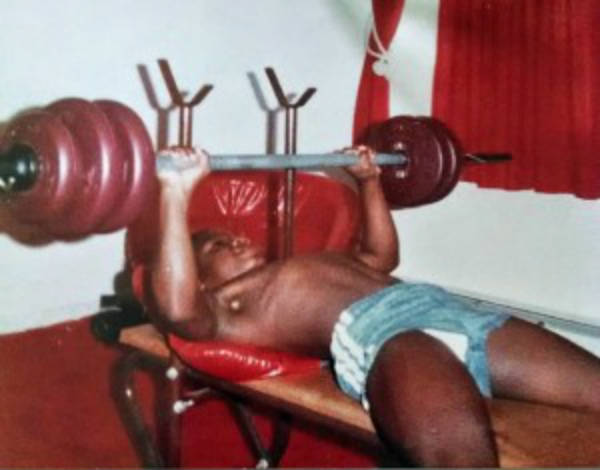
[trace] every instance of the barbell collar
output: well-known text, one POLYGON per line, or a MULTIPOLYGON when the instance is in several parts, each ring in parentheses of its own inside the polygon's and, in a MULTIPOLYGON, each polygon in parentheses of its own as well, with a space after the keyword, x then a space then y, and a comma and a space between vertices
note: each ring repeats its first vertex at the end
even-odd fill
POLYGON ((23 144, 15 144, 6 151, 0 154, 0 193, 9 194, 28 190, 32 188, 36 181, 39 170, 38 158, 33 148, 23 144))
MULTIPOLYGON (((209 155, 209 165, 212 170, 221 171, 248 170, 273 170, 290 168, 307 170, 313 169, 350 166, 358 163, 358 156, 344 153, 333 153, 331 154, 298 154, 294 155, 282 154, 247 154, 243 155, 227 154, 221 154, 209 155)), ((167 150, 157 155, 157 171, 172 170, 182 171, 195 165, 193 161, 188 161, 184 159, 175 160, 167 150)), ((405 154, 376 153, 375 158, 375 165, 404 165, 408 162, 405 154)))

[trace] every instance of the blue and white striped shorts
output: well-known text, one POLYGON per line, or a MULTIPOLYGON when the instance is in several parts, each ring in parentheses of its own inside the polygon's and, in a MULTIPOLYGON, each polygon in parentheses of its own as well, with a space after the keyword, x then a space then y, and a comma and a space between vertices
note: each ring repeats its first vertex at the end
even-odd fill
POLYGON ((490 376, 487 362, 486 343, 489 333, 503 324, 510 316, 504 313, 478 309, 440 288, 429 284, 397 283, 356 302, 342 312, 333 330, 331 349, 335 376, 342 391, 361 402, 368 410, 368 402, 366 396, 366 383, 368 374, 378 352, 387 340, 404 331, 429 329, 464 334, 468 340, 465 360, 467 368, 483 395, 491 396, 490 376))

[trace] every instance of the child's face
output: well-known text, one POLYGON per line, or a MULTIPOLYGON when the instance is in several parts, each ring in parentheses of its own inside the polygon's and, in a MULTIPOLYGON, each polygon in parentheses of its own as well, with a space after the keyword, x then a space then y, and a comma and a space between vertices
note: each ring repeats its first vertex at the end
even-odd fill
POLYGON ((259 247, 250 243, 248 239, 241 237, 236 237, 228 233, 216 232, 196 247, 195 255, 201 277, 206 287, 211 288, 216 287, 255 268, 266 264, 264 255, 259 247))

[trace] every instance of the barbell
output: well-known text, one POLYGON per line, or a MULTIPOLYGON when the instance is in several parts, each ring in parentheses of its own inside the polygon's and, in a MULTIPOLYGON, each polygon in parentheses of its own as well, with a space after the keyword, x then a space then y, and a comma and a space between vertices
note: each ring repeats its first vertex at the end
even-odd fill
MULTIPOLYGON (((130 225, 139 215, 155 189, 157 169, 174 165, 170 151, 154 152, 150 136, 141 119, 132 109, 118 102, 108 100, 88 101, 77 97, 57 100, 46 107, 22 113, 9 122, 0 140, 0 195, 3 203, 18 221, 37 225, 57 240, 79 238, 95 233, 108 233, 130 225)), ((400 116, 386 121, 373 133, 367 143, 377 151, 376 163, 382 166, 382 183, 386 197, 392 208, 409 207, 430 203, 445 197, 457 184, 463 158, 458 142, 444 124, 433 118, 400 116)), ((306 155, 211 155, 209 163, 214 171, 294 168, 309 169, 352 165, 357 156, 345 154, 310 154, 306 155)))

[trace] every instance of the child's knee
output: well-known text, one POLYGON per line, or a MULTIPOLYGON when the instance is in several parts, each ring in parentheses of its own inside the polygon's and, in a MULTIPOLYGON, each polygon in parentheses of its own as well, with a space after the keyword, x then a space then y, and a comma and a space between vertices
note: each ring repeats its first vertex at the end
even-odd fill
POLYGON ((373 421, 379 423, 378 430, 383 441, 395 452, 405 459, 416 465, 423 466, 446 467, 492 467, 498 464, 495 444, 487 416, 478 415, 478 411, 455 409, 445 413, 433 414, 415 407, 415 412, 403 417, 400 422, 382 424, 382 420, 388 420, 388 413, 382 418, 373 416, 373 421))
POLYGON ((462 364, 448 351, 437 346, 437 341, 419 332, 412 332, 398 336, 394 341, 383 348, 374 364, 367 382, 367 392, 373 421, 382 439, 398 453, 417 465, 438 466, 492 466, 497 464, 495 449, 488 412, 485 403, 474 382, 462 364), (464 455, 470 456, 466 461, 464 455))

